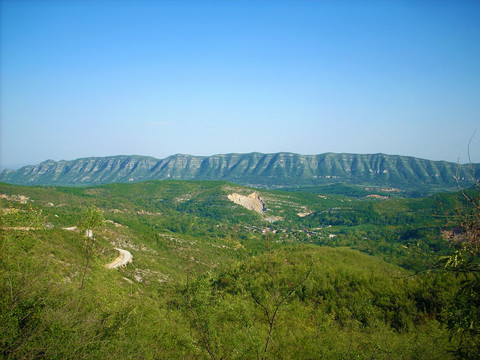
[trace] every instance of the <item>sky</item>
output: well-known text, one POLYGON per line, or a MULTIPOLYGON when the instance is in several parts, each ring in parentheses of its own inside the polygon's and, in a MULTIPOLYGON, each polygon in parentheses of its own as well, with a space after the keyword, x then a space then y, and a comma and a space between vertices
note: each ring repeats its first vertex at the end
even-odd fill
POLYGON ((303 154, 340 153, 386 153, 465 163, 469 161, 480 162, 480 1, 203 1, 91 0, 78 1, 44 0, 2 0, 1 5, 0 82, 0 167, 13 169, 47 160, 71 160, 84 157, 135 154, 163 158, 177 153, 199 155, 258 152, 291 152, 303 154))

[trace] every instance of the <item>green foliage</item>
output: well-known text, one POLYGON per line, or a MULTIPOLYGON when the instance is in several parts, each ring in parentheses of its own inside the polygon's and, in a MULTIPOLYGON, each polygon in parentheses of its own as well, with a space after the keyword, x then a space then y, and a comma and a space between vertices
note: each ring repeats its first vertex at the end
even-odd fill
POLYGON ((250 194, 253 189, 222 182, 151 181, 137 184, 117 184, 85 188, 54 188, 2 186, 0 231, 2 236, 0 264, 0 357, 8 359, 21 358, 75 359, 79 358, 174 359, 364 359, 377 358, 400 359, 451 359, 460 354, 472 357, 479 344, 476 337, 478 314, 477 277, 459 269, 471 269, 478 264, 463 251, 456 259, 467 266, 446 273, 422 272, 415 276, 409 269, 424 270, 431 259, 447 254, 448 248, 439 237, 445 219, 461 201, 457 195, 445 194, 423 199, 377 199, 257 190, 269 207, 265 215, 253 213, 230 202, 226 196, 231 193, 250 194), (116 247, 131 250, 135 260, 125 268, 112 270, 104 267, 117 256, 116 247), (84 229, 94 229, 94 238, 84 237, 84 229), (92 245, 91 256, 86 258, 85 241, 92 245), (280 220, 270 224, 264 219, 269 216, 279 216, 280 220), (18 193, 29 199, 24 203, 18 202, 18 193), (451 343, 447 326, 454 332, 451 343), (70 230, 76 224, 81 231, 70 230))
POLYGON ((78 225, 79 230, 85 233, 83 240, 83 248, 86 261, 85 268, 83 272, 82 280, 81 284, 80 289, 84 289, 85 277, 87 272, 91 261, 95 254, 97 250, 96 241, 93 235, 93 230, 103 225, 104 225, 105 221, 102 212, 94 206, 92 205, 82 211, 81 220, 78 225))
POLYGON ((368 358, 372 356, 418 358, 447 357, 448 339, 434 318, 436 313, 422 308, 427 298, 435 293, 436 289, 410 277, 402 277, 403 271, 349 249, 320 249, 316 247, 292 247, 267 253, 238 264, 234 267, 221 273, 216 279, 210 275, 200 277, 184 286, 183 307, 189 309, 189 321, 198 343, 209 358, 310 358, 314 357, 341 358, 349 357, 368 358), (383 343, 387 333, 389 346, 383 343), (429 331, 429 335, 422 338, 423 331, 429 331), (425 353, 417 354, 422 347, 425 353))
POLYGON ((461 191, 464 200, 457 209, 456 215, 452 220, 452 228, 446 234, 453 249, 452 253, 448 256, 443 257, 444 263, 444 269, 457 275, 460 282, 460 286, 456 293, 454 300, 450 305, 449 310, 448 327, 451 332, 451 336, 458 339, 458 344, 456 352, 458 358, 467 359, 475 359, 480 357, 480 306, 480 188, 475 181, 476 189, 472 191, 461 191))
POLYGON ((100 226, 104 225, 105 220, 103 214, 99 209, 92 205, 82 211, 81 220, 78 225, 78 228, 83 231, 90 229, 94 229, 100 226))

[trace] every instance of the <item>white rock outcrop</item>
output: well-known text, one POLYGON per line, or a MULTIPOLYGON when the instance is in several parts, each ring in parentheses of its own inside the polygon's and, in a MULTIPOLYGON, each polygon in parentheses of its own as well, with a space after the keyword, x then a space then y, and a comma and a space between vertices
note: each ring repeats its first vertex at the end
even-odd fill
POLYGON ((261 214, 267 210, 266 204, 265 203, 258 193, 254 192, 247 196, 241 195, 237 193, 233 193, 228 195, 228 199, 237 204, 249 210, 251 210, 261 214))

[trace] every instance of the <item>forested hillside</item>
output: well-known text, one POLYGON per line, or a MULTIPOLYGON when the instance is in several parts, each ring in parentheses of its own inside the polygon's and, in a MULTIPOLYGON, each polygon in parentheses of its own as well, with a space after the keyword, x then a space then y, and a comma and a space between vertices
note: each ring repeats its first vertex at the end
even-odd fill
POLYGON ((393 198, 352 187, 355 197, 335 193, 287 192, 257 189, 220 181, 150 181, 133 184, 114 184, 79 188, 0 185, 1 230, 0 285, 0 352, 2 358, 89 359, 159 359, 437 359, 478 358, 480 351, 478 337, 478 254, 471 248, 464 249, 455 242, 463 236, 465 218, 458 217, 464 209, 476 216, 465 197, 476 199, 476 192, 439 194, 420 199, 393 198), (119 255, 118 248, 128 250, 133 256, 133 262, 117 270, 105 267, 119 255), (248 196, 266 205, 255 211, 233 202, 231 194, 248 196), (92 238, 84 234, 88 227, 93 233, 92 238))

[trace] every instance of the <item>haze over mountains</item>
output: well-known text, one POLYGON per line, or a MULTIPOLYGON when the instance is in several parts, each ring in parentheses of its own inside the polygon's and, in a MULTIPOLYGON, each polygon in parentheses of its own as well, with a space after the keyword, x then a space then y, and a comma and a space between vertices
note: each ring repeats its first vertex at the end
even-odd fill
POLYGON ((121 182, 136 182, 148 180, 165 180, 170 179, 193 180, 222 180, 259 187, 301 187, 340 183, 386 186, 412 190, 429 187, 433 190, 444 189, 454 189, 456 185, 456 175, 464 185, 472 178, 472 169, 478 179, 480 171, 479 164, 463 165, 450 162, 429 160, 406 156, 379 154, 344 154, 328 153, 316 155, 304 155, 283 152, 270 154, 255 153, 241 154, 224 154, 209 156, 198 156, 178 154, 162 159, 144 156, 123 156, 93 157, 67 161, 58 161, 48 160, 37 165, 26 166, 16 170, 3 170, 0 174, 0 182, 24 185, 44 185, 85 186, 121 182))

